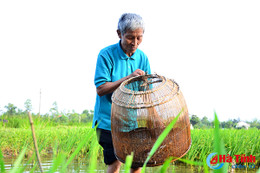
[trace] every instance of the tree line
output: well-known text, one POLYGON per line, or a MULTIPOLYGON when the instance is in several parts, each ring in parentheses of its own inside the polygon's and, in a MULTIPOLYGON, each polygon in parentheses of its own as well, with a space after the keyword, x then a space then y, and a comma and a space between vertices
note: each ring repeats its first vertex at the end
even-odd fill
MULTIPOLYGON (((81 113, 77 113, 75 110, 69 111, 59 111, 57 102, 55 101, 47 113, 39 115, 39 113, 32 113, 32 115, 36 117, 40 117, 46 119, 51 120, 58 123, 65 123, 69 124, 78 123, 88 123, 92 121, 94 112, 93 110, 85 110, 81 113)), ((16 117, 27 116, 27 115, 30 110, 31 113, 32 109, 32 106, 31 101, 32 100, 28 99, 24 102, 24 109, 19 108, 13 104, 9 102, 5 107, 4 105, 5 112, 0 106, 0 118, 3 122, 3 119, 8 119, 16 117)))
MULTIPOLYGON (((40 117, 50 119, 58 123, 87 123, 92 122, 94 111, 85 109, 82 113, 78 113, 73 110, 71 111, 59 111, 57 102, 54 102, 48 113, 41 115, 38 114, 40 117)), ((24 109, 21 109, 11 103, 9 103, 5 106, 4 107, 6 111, 2 110, 0 106, 0 117, 1 121, 4 121, 4 118, 15 116, 26 116, 28 111, 32 111, 32 104, 30 99, 27 99, 24 103, 24 109), (2 119, 1 117, 2 114, 2 119)), ((190 118, 190 122, 194 128, 202 129, 211 128, 214 126, 214 121, 210 121, 206 116, 200 119, 197 115, 192 115, 190 118)), ((227 121, 220 122, 220 127, 223 128, 236 128, 237 123, 241 121, 240 120, 239 118, 237 119, 231 119, 227 121)), ((256 128, 260 129, 260 121, 256 119, 252 121, 246 121, 250 126, 252 128, 256 128)), ((34 116, 38 116, 37 115, 37 114, 33 114, 34 116)))
MULTIPOLYGON (((205 115, 204 117, 200 119, 197 115, 192 115, 190 118, 190 123, 192 124, 193 128, 197 128, 201 129, 210 128, 214 127, 214 121, 210 121, 205 115)), ((238 122, 239 124, 240 120, 239 118, 237 119, 228 119, 230 120, 220 122, 220 128, 225 128, 229 129, 236 128, 238 122)), ((250 125, 250 128, 256 128, 260 129, 260 121, 256 119, 252 120, 254 121, 246 121, 246 123, 250 125)))

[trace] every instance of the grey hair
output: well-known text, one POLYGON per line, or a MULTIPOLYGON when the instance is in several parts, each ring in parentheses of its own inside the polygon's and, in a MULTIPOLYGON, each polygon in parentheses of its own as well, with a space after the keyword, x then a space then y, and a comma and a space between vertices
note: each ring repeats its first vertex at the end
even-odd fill
POLYGON ((129 30, 131 30, 132 31, 140 28, 143 29, 143 33, 145 29, 144 22, 141 16, 133 13, 125 13, 123 14, 122 14, 119 20, 118 25, 118 29, 120 32, 122 36, 129 30))

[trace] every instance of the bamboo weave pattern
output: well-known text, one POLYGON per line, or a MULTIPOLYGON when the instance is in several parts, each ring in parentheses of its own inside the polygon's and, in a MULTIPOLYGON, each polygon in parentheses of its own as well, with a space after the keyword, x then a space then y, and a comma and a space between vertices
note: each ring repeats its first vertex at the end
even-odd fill
POLYGON ((183 110, 178 120, 173 128, 159 148, 147 164, 147 166, 155 166, 163 164, 166 158, 171 156, 179 158, 186 154, 189 149, 191 144, 190 131, 190 124, 187 106, 178 85, 175 81, 159 75, 154 74, 152 75, 145 75, 132 78, 123 82, 118 89, 113 92, 112 99, 111 127, 114 149, 115 147, 115 154, 120 161, 124 162, 127 155, 129 155, 134 151, 134 156, 132 165, 137 166, 142 166, 150 151, 158 137, 169 123, 178 115, 181 110, 183 110))

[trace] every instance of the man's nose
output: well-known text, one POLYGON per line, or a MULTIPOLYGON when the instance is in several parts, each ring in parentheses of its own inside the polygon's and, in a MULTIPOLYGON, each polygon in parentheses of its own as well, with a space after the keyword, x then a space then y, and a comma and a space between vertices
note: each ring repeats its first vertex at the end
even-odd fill
POLYGON ((136 37, 134 40, 133 38, 132 44, 133 46, 137 46, 138 45, 138 41, 136 37))

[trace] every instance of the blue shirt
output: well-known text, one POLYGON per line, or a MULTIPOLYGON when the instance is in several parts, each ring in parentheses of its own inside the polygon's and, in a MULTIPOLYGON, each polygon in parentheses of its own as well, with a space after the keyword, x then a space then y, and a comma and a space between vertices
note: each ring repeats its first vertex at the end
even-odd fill
MULTIPOLYGON (((98 56, 97 61, 94 82, 97 87, 107 82, 114 82, 120 79, 133 73, 136 69, 140 69, 149 74, 151 73, 150 66, 147 56, 139 49, 136 50, 134 54, 130 57, 127 56, 122 49, 119 40, 119 43, 109 46, 101 50, 98 56)), ((94 127, 97 122, 99 128, 107 130, 111 130, 111 107, 112 103, 111 99, 112 93, 102 96, 96 95, 96 101, 94 110, 94 114, 92 127, 94 127)))

